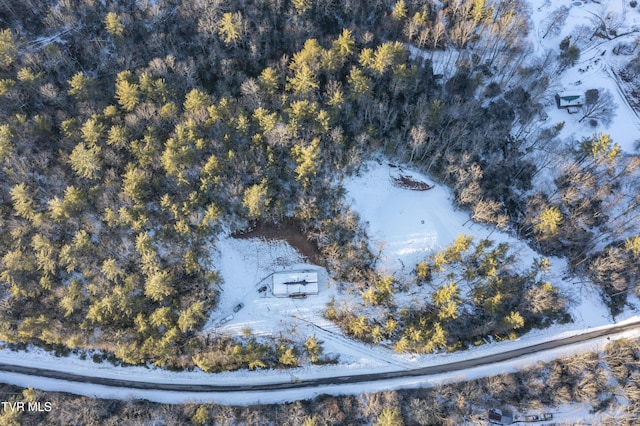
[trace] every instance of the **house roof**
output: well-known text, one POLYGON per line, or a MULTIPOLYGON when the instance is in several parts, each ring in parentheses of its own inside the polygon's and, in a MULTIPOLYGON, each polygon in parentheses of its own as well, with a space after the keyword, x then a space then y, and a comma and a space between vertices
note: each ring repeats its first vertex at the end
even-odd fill
POLYGON ((490 408, 488 413, 490 421, 491 420, 493 420, 500 421, 502 417, 502 412, 500 409, 492 408, 490 408))
POLYGON ((571 94, 573 95, 560 95, 561 100, 572 101, 579 99, 580 99, 581 95, 577 94, 579 95, 571 94))
POLYGON ((277 296, 305 295, 310 294, 318 294, 319 290, 317 281, 312 283, 307 283, 303 284, 293 283, 286 285, 281 284, 273 286, 273 294, 277 296))
POLYGON ((558 104, 561 107, 576 106, 580 106, 584 104, 584 93, 580 92, 561 92, 557 94, 558 104))

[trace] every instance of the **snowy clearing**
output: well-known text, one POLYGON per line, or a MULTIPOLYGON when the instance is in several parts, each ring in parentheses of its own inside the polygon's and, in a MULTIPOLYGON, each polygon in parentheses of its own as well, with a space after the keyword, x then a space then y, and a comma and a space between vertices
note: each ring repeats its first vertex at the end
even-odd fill
POLYGON ((228 237, 217 243, 217 251, 211 255, 222 276, 220 303, 204 327, 203 334, 223 334, 233 336, 244 336, 250 331, 253 335, 267 337, 282 337, 299 342, 315 335, 323 344, 325 354, 338 355, 340 363, 348 365, 378 367, 391 366, 405 368, 412 366, 403 361, 403 357, 385 349, 356 342, 344 336, 335 324, 325 319, 323 314, 327 304, 332 298, 341 299, 337 286, 328 276, 323 267, 303 263, 299 253, 284 241, 267 241, 256 239, 235 239, 228 237), (271 275, 276 271, 311 269, 319 271, 319 293, 302 299, 275 297, 271 291, 271 275), (221 326, 220 320, 232 314, 233 319, 221 326), (241 302, 245 305, 242 309, 234 313, 232 308, 241 302))
POLYGON ((459 234, 473 235, 476 240, 487 238, 500 242, 509 242, 519 249, 531 251, 524 244, 497 230, 471 221, 468 213, 455 208, 453 204, 453 194, 446 186, 433 184, 433 180, 421 173, 379 161, 368 161, 364 166, 360 174, 346 181, 345 186, 355 211, 360 215, 361 221, 368 233, 370 249, 374 255, 379 255, 377 266, 379 270, 388 274, 410 274, 417 263, 423 260, 427 256, 453 242, 459 234), (417 191, 397 186, 394 182, 398 175, 408 176, 417 181, 434 185, 432 189, 425 191, 417 191))
MULTIPOLYGON (((378 268, 384 273, 409 276, 419 261, 450 244, 460 234, 472 235, 476 241, 487 238, 498 243, 507 242, 520 258, 523 269, 528 268, 536 258, 542 257, 521 241, 502 231, 471 221, 468 212, 456 209, 453 204, 453 195, 449 188, 439 185, 428 191, 414 191, 393 185, 393 179, 401 170, 386 163, 372 161, 367 163, 360 174, 346 182, 348 196, 352 198, 354 210, 358 212, 370 238, 370 248, 374 254, 379 254, 378 268)), ((597 326, 610 323, 612 319, 600 296, 592 285, 568 276, 565 259, 550 258, 551 270, 543 276, 569 297, 569 311, 577 325, 584 327, 597 326), (571 296, 579 294, 579 298, 571 296)), ((432 183, 430 178, 420 173, 403 168, 402 173, 420 181, 432 183)))

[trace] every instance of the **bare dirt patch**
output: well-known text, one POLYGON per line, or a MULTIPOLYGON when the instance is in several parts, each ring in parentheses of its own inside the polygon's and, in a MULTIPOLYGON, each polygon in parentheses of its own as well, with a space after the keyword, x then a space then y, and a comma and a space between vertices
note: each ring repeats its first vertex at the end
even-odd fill
POLYGON ((307 238, 301 230, 299 224, 294 221, 286 221, 282 223, 276 223, 260 221, 252 228, 232 234, 232 238, 242 239, 257 238, 267 240, 284 240, 297 250, 313 264, 323 265, 323 261, 321 256, 320 251, 315 243, 307 238))
POLYGON ((418 191, 424 191, 432 189, 434 185, 430 185, 425 182, 419 181, 415 179, 405 175, 400 175, 392 178, 394 185, 403 188, 418 191))

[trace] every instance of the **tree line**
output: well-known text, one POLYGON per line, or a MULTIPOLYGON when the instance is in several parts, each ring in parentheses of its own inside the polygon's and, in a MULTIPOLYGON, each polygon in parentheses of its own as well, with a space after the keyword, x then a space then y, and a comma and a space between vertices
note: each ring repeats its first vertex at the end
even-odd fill
POLYGON ((544 328, 555 322, 566 322, 570 320, 565 305, 565 298, 552 283, 544 279, 549 267, 547 258, 535 259, 529 267, 524 267, 521 260, 506 243, 496 244, 487 238, 474 243, 472 236, 460 235, 452 244, 416 265, 412 281, 373 273, 360 292, 358 302, 331 302, 324 315, 336 321, 346 333, 365 341, 389 345, 397 352, 431 353, 435 351, 465 349, 470 346, 483 344, 489 336, 499 340, 512 339, 533 328, 544 328))

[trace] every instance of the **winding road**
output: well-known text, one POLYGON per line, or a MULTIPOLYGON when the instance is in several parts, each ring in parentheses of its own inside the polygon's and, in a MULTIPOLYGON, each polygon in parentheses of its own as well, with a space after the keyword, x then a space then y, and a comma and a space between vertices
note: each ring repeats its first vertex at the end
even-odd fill
POLYGON ((425 376, 443 373, 461 371, 476 367, 485 366, 511 360, 524 356, 608 336, 612 336, 640 328, 640 320, 621 325, 614 325, 607 328, 584 332, 569 337, 479 357, 437 365, 411 369, 404 369, 386 372, 343 375, 311 379, 291 380, 284 382, 255 384, 241 383, 230 385, 202 384, 193 384, 173 382, 169 383, 162 383, 89 376, 85 375, 41 368, 26 367, 5 362, 0 362, 0 371, 38 377, 106 386, 111 387, 145 390, 173 391, 182 392, 226 392, 267 391, 304 388, 311 388, 320 386, 365 383, 371 383, 384 380, 425 376))

